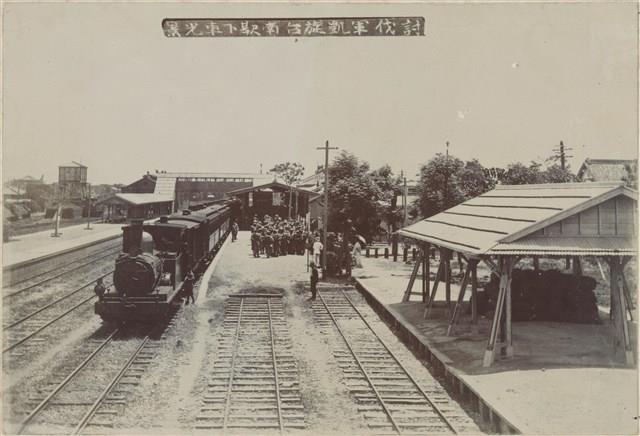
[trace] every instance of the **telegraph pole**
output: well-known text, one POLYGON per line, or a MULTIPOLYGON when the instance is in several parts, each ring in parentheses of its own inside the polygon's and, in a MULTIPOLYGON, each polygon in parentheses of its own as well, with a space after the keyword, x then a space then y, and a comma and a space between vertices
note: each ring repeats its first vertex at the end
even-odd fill
POLYGON ((562 170, 566 170, 566 159, 574 156, 565 155, 567 151, 574 150, 571 148, 565 147, 562 140, 560 143, 559 148, 552 149, 556 152, 555 160, 559 159, 560 161, 562 170))
POLYGON ((326 263, 327 241, 328 217, 329 202, 328 195, 328 184, 329 182, 328 165, 329 150, 337 150, 337 147, 329 147, 329 141, 327 140, 324 147, 317 147, 316 150, 325 150, 324 185, 324 195, 325 205, 324 209, 323 230, 323 241, 322 264, 322 273, 323 279, 326 279, 326 263))
POLYGON ((403 181, 403 185, 402 198, 404 214, 403 225, 405 228, 407 225, 407 219, 408 215, 407 211, 408 207, 407 194, 407 189, 406 178, 404 175, 403 171, 401 169, 401 176, 403 181))

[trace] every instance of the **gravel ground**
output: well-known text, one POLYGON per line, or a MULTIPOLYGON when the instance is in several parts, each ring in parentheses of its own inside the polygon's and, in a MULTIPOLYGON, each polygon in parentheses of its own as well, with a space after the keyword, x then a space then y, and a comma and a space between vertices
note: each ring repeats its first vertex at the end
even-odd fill
MULTIPOLYGON (((323 434, 365 434, 369 431, 346 387, 341 371, 332 355, 335 338, 322 332, 315 323, 312 308, 303 290, 308 286, 308 275, 305 264, 306 258, 299 256, 288 256, 268 259, 251 257, 247 234, 243 232, 237 242, 227 241, 211 277, 200 289, 196 304, 183 307, 159 345, 154 361, 142 378, 140 385, 126 396, 128 405, 114 423, 115 428, 130 434, 171 434, 193 432, 200 409, 217 350, 217 338, 220 333, 225 300, 229 294, 244 292, 283 292, 283 302, 294 353, 298 358, 298 373, 307 428, 303 430, 288 430, 288 433, 323 434)), ((414 357, 383 323, 376 321, 393 349, 401 355, 409 368, 419 377, 428 375, 426 368, 414 357)), ((367 314, 374 320, 378 318, 372 311, 367 314)))

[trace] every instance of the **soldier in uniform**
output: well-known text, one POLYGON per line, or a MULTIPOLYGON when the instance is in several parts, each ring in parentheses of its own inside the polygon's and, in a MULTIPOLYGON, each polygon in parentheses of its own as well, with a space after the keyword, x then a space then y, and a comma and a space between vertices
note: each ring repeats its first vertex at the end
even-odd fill
POLYGON ((260 256, 260 235, 257 230, 251 233, 251 244, 252 248, 253 256, 257 258, 260 256))
POLYGON ((266 231, 263 237, 263 246, 267 258, 271 257, 272 255, 273 238, 269 232, 270 231, 266 231))
POLYGON ((281 237, 281 251, 283 255, 285 255, 289 253, 290 239, 290 235, 288 231, 284 230, 281 237))
POLYGON ((273 257, 278 257, 280 253, 280 248, 281 238, 280 234, 276 231, 274 231, 273 234, 273 246, 272 251, 273 257))

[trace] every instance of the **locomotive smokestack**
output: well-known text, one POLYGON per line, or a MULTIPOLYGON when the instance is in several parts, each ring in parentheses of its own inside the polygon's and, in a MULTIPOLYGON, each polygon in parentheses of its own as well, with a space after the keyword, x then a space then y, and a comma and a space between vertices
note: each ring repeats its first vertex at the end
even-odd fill
POLYGON ((129 254, 133 255, 137 255, 141 252, 141 248, 143 228, 143 219, 132 219, 131 222, 129 234, 129 242, 128 246, 129 250, 129 254))

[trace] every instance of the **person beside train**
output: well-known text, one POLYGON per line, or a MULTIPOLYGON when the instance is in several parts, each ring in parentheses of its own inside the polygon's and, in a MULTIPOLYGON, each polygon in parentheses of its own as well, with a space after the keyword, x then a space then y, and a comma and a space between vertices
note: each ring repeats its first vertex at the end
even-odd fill
POLYGON ((312 261, 313 262, 310 262, 311 271, 310 278, 310 288, 312 296, 308 299, 310 300, 314 300, 316 299, 317 289, 317 285, 319 278, 318 269, 317 271, 316 263, 312 261))
POLYGON ((95 286, 94 289, 95 294, 97 295, 99 300, 102 300, 103 297, 107 290, 108 289, 104 286, 103 279, 104 278, 98 278, 95 286))
POLYGON ((239 228, 238 223, 234 220, 232 225, 231 228, 232 238, 232 242, 235 242, 237 239, 239 228))
POLYGON ((185 305, 189 305, 189 299, 195 305, 195 301, 193 292, 193 288, 195 280, 195 276, 192 270, 189 270, 185 278, 183 286, 183 293, 186 299, 185 301, 185 305))

